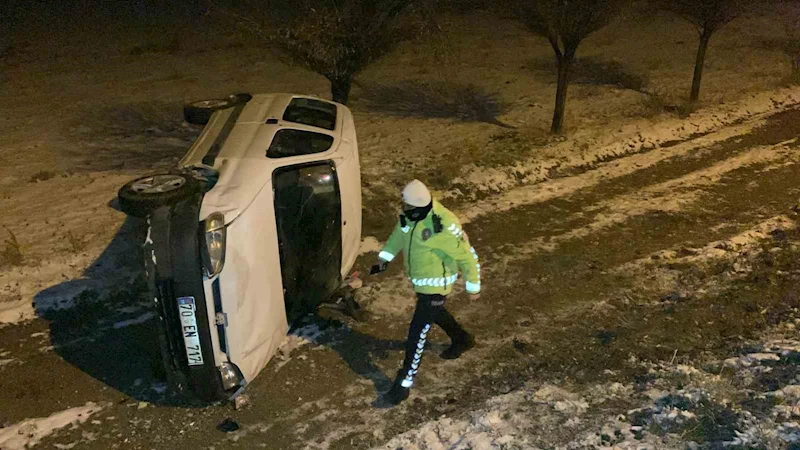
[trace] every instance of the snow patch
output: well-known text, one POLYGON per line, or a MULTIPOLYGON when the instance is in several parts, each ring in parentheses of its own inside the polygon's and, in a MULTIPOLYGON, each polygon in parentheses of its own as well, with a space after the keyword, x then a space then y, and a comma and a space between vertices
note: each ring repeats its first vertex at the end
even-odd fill
MULTIPOLYGON (((783 143, 772 146, 766 146, 754 148, 705 168, 668 181, 652 185, 635 192, 618 196, 599 202, 584 209, 580 214, 593 211, 598 211, 594 221, 587 225, 550 238, 546 244, 536 240, 514 247, 515 254, 523 256, 547 251, 560 243, 583 237, 628 220, 633 217, 657 211, 666 212, 680 212, 700 199, 703 192, 701 188, 714 185, 726 174, 737 169, 759 163, 767 164, 788 159, 796 159, 800 157, 796 152, 784 151, 783 143)), ((547 186, 538 186, 543 189, 547 186)))
MULTIPOLYGON (((753 95, 738 102, 722 105, 697 112, 687 119, 676 118, 665 120, 647 129, 631 128, 626 136, 615 135, 593 136, 588 139, 575 139, 564 142, 557 142, 537 151, 537 156, 509 167, 497 169, 474 166, 466 171, 465 175, 453 180, 454 184, 468 185, 480 192, 496 193, 509 190, 521 184, 532 184, 551 179, 553 173, 565 172, 571 169, 596 166, 599 161, 627 156, 654 149, 661 150, 662 145, 722 130, 710 139, 724 140, 737 135, 732 133, 745 134, 757 127, 766 116, 788 109, 800 103, 800 90, 792 87, 753 95), (749 118, 748 124, 731 126, 749 118)), ((704 139, 702 137, 686 143, 690 146, 696 145, 704 139)), ((451 191, 446 196, 453 197, 460 195, 460 191, 451 191)), ((711 143, 706 140, 703 145, 711 143)))
POLYGON ((50 310, 71 308, 75 297, 88 290, 101 291, 106 287, 125 284, 136 274, 130 270, 119 266, 106 274, 91 279, 82 277, 82 273, 85 267, 89 267, 98 255, 86 254, 48 261, 34 267, 25 266, 15 268, 6 272, 0 272, 0 283, 9 286, 0 298, 0 323, 18 323, 35 318, 39 313, 50 310))
POLYGON ((86 405, 55 413, 45 418, 27 419, 19 423, 0 429, 0 447, 4 450, 24 450, 38 444, 42 439, 71 424, 81 424, 108 405, 89 402, 86 405))
POLYGON ((735 358, 726 359, 723 363, 726 367, 735 368, 749 367, 763 363, 765 361, 779 361, 781 356, 771 353, 753 353, 735 358))
POLYGON ((277 364, 276 371, 280 369, 291 360, 291 353, 298 349, 307 345, 320 345, 325 332, 316 324, 310 324, 296 329, 289 333, 277 350, 276 357, 281 361, 277 364))
POLYGON ((371 236, 367 236, 362 240, 359 251, 361 255, 374 252, 379 252, 384 245, 375 237, 371 236))
POLYGON ((689 436, 700 432, 711 448, 738 446, 762 448, 783 448, 788 444, 800 442, 800 379, 773 392, 751 392, 752 384, 746 382, 755 374, 767 372, 770 364, 789 356, 796 358, 799 340, 785 339, 762 342, 756 351, 733 359, 748 363, 735 365, 733 376, 739 380, 738 384, 718 375, 718 370, 706 371, 690 365, 640 363, 652 376, 649 390, 635 390, 633 386, 617 383, 590 385, 575 393, 557 385, 526 386, 517 391, 489 399, 482 408, 457 419, 444 416, 397 436, 375 449, 388 450, 402 449, 407 450, 538 448, 580 449, 587 448, 616 449, 697 448, 689 436), (765 402, 767 413, 760 418, 727 399, 752 397, 764 399, 777 396, 781 401, 765 402), (636 408, 614 412, 608 409, 615 399, 623 404, 636 404, 636 408))

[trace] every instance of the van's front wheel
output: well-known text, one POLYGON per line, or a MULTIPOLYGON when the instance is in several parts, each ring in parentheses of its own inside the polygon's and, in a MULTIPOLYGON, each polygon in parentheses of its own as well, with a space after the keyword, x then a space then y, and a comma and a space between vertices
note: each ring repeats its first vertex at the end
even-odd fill
POLYGON ((127 214, 136 217, 145 217, 161 206, 171 205, 196 193, 201 189, 198 181, 189 175, 169 173, 171 174, 156 174, 136 179, 124 185, 118 192, 118 197, 121 210, 127 214))

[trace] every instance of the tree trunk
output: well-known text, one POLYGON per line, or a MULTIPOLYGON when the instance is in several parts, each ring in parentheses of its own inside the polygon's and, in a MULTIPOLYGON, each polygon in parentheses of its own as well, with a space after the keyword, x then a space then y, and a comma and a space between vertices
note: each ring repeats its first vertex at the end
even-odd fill
POLYGON ((695 104, 699 99, 703 68, 706 53, 710 39, 712 35, 711 31, 704 29, 701 35, 697 54, 692 86, 690 97, 690 103, 695 104))
POLYGON ((793 56, 792 69, 791 78, 792 82, 796 84, 800 84, 800 51, 793 56))
POLYGON ((564 120, 566 103, 569 80, 569 73, 573 60, 573 56, 565 56, 558 58, 558 73, 557 88, 554 114, 551 129, 551 134, 561 134, 563 129, 563 124, 564 120))
POLYGON ((352 76, 341 76, 343 77, 330 78, 332 98, 334 102, 337 102, 346 105, 349 99, 352 81, 352 76))

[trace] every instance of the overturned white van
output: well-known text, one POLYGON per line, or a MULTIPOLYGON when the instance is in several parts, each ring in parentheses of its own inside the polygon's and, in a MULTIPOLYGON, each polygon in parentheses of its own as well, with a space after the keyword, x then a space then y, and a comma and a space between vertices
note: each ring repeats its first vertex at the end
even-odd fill
POLYGON ((175 170, 132 180, 117 193, 123 212, 148 219, 148 236, 144 245, 146 270, 159 317, 163 359, 171 383, 209 401, 233 398, 264 368, 295 321, 332 297, 358 257, 361 231, 361 196, 359 154, 352 114, 346 106, 310 97, 289 94, 235 95, 228 98, 194 103, 185 108, 186 120, 206 127, 175 170))

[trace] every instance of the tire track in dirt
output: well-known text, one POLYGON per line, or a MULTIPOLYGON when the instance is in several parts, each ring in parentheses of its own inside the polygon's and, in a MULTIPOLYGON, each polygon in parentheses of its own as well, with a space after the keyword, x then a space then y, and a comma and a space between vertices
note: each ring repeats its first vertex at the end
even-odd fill
POLYGON ((633 217, 655 212, 671 214, 677 214, 702 200, 706 188, 718 183, 726 174, 750 166, 759 166, 763 172, 770 171, 785 164, 795 164, 800 157, 794 153, 788 145, 796 143, 797 138, 774 146, 759 147, 720 162, 705 169, 692 172, 681 177, 653 185, 635 192, 621 195, 587 206, 580 214, 581 218, 594 213, 593 221, 589 224, 552 237, 545 243, 539 242, 532 245, 525 244, 516 247, 515 253, 524 255, 534 253, 539 250, 552 250, 560 243, 593 234, 603 229, 629 220, 633 217))
MULTIPOLYGON (((613 132, 586 140, 580 137, 580 132, 567 141, 537 149, 537 157, 522 160, 511 167, 474 167, 464 174, 464 178, 453 180, 457 185, 464 184, 467 191, 490 192, 504 191, 562 176, 574 175, 597 166, 598 162, 624 158, 659 147, 667 148, 676 144, 680 145, 710 135, 717 139, 744 123, 746 127, 758 120, 797 107, 797 91, 791 88, 774 92, 775 97, 769 99, 753 97, 738 104, 729 104, 692 114, 689 118, 671 118, 644 129, 634 126, 628 128, 628 136, 617 135, 613 132)), ((458 190, 450 193, 457 196, 462 193, 458 190)))
POLYGON ((794 109, 771 117, 764 125, 749 135, 729 137, 719 143, 708 136, 714 144, 710 148, 690 146, 678 155, 651 163, 643 161, 649 154, 636 155, 625 161, 616 161, 604 175, 601 169, 578 176, 573 188, 570 179, 553 181, 526 188, 519 194, 513 194, 520 202, 509 208, 509 201, 499 201, 497 206, 480 203, 474 208, 472 224, 465 227, 468 231, 477 230, 473 235, 481 236, 481 230, 502 229, 510 242, 522 242, 533 237, 547 238, 551 230, 567 230, 588 224, 591 220, 584 212, 585 207, 619 195, 678 178, 728 159, 739 153, 752 151, 756 146, 771 146, 795 139, 800 132, 795 124, 800 123, 800 109, 794 109), (506 215, 493 212, 494 207, 513 213, 506 215), (559 223, 566 214, 571 218, 564 223, 559 223))
POLYGON ((476 202, 459 212, 464 224, 488 214, 501 213, 521 206, 541 203, 554 199, 567 196, 581 190, 592 188, 602 183, 611 182, 615 179, 653 168, 657 165, 672 161, 685 162, 697 152, 734 139, 739 139, 769 123, 763 118, 758 118, 742 124, 672 146, 660 147, 653 150, 626 156, 607 163, 601 164, 596 168, 577 175, 554 178, 540 183, 520 187, 476 202))

